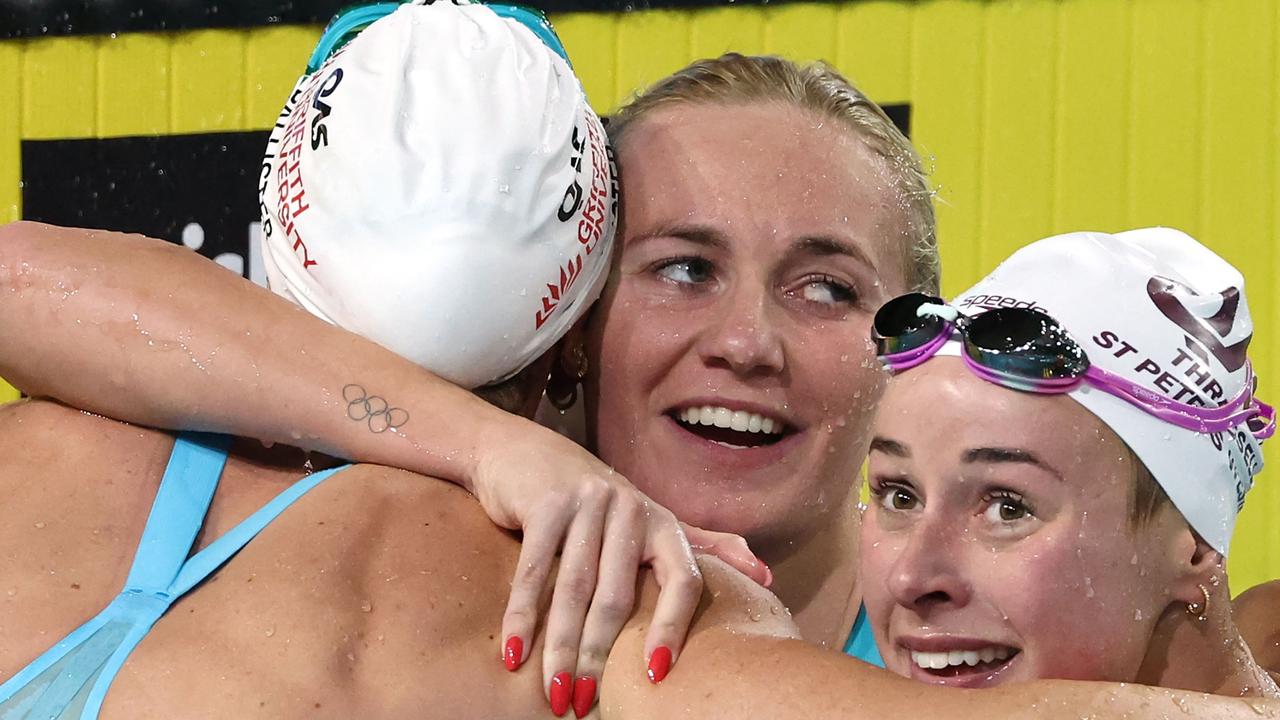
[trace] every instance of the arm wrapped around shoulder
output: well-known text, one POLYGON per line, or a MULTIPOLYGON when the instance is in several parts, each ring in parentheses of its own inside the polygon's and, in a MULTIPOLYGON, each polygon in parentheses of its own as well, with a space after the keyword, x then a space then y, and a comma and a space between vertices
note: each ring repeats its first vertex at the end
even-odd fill
POLYGON ((982 690, 941 688, 903 678, 844 655, 803 642, 781 603, 771 594, 714 559, 699 558, 707 586, 678 667, 657 686, 646 679, 642 643, 655 595, 651 581, 645 585, 637 612, 616 642, 605 673, 600 710, 606 720, 664 717, 736 720, 749 717, 863 720, 916 717, 967 719, 1080 718, 1139 720, 1174 717, 1205 719, 1250 718, 1280 718, 1280 702, 1233 698, 1134 685, 1067 681, 1037 681, 982 690))

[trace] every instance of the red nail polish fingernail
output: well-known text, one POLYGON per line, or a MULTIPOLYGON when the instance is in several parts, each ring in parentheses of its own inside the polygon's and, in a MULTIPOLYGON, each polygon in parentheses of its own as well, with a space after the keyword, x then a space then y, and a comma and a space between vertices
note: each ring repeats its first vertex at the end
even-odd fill
POLYGON ((504 650, 503 659, 505 666, 508 671, 516 671, 520 666, 522 661, 523 651, 523 641, 518 635, 512 635, 507 639, 504 650))
POLYGON ((575 681, 573 691, 573 706, 576 717, 580 719, 585 717, 590 711, 594 704, 597 688, 597 682, 595 678, 590 676, 581 676, 575 681))
POLYGON ((567 712, 571 699, 573 682, 569 672, 560 672, 553 677, 549 692, 551 709, 554 715, 561 717, 567 712))
POLYGON ((652 654, 649 660, 647 674, 651 683, 660 683, 667 675, 670 668, 672 657, 671 650, 666 646, 659 646, 652 654))

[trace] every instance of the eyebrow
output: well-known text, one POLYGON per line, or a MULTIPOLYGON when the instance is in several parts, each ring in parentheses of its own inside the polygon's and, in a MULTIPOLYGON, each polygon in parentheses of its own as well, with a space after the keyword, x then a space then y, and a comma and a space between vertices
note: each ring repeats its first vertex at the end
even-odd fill
POLYGON ((876 266, 862 249, 855 244, 841 239, 829 236, 804 236, 793 244, 789 251, 793 254, 807 253, 819 256, 846 256, 858 261, 874 270, 876 266))
POLYGON ((870 451, 877 451, 898 457, 908 458, 912 455, 907 448, 902 444, 896 441, 878 436, 872 439, 870 447, 870 451))
POLYGON ((1060 480, 1064 478, 1056 469, 1033 453, 1021 449, 989 447, 982 447, 966 450, 961 461, 966 464, 980 463, 987 464, 999 464, 1006 463, 1029 464, 1040 468, 1051 474, 1060 480))
POLYGON ((729 244, 726 238, 716 229, 708 226, 692 224, 671 224, 660 226, 649 232, 635 236, 627 243, 632 245, 644 242, 658 237, 671 237, 684 240, 694 244, 719 250, 727 250, 729 244))
MULTIPOLYGON (((649 232, 635 236, 628 243, 635 244, 660 237, 669 237, 678 238, 702 246, 724 251, 728 249, 730 243, 719 230, 706 225, 678 223, 660 226, 649 232)), ((819 256, 847 256, 874 270, 875 265, 867 254, 856 244, 830 236, 804 236, 793 243, 787 250, 787 254, 811 254, 819 256)))

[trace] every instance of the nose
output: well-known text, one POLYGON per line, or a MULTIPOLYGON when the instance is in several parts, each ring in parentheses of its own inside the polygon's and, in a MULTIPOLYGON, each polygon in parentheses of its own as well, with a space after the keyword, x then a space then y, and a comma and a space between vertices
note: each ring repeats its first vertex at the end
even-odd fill
POLYGON ((959 608, 968 604, 972 594, 971 584, 965 575, 960 556, 971 543, 959 535, 959 528, 951 528, 935 519, 921 519, 913 526, 902 550, 892 565, 887 582, 889 590, 897 603, 916 612, 921 618, 944 608, 959 608))
POLYGON ((769 312, 767 294, 747 288, 739 288, 737 292, 727 294, 722 297, 713 324, 703 333, 699 343, 699 352, 704 362, 710 366, 724 367, 743 377, 777 375, 785 368, 785 354, 782 339, 769 312))

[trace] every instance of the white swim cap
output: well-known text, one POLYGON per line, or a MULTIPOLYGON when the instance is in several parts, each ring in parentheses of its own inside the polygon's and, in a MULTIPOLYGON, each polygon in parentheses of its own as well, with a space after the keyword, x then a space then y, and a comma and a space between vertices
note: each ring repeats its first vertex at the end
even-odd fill
POLYGON ((607 275, 616 216, 617 190, 612 158, 602 126, 568 63, 525 26, 484 6, 439 2, 404 5, 368 27, 314 71, 299 80, 271 135, 260 182, 264 263, 271 289, 326 320, 375 341, 462 387, 473 388, 507 379, 552 347, 598 296, 607 275))
MULTIPOLYGON (((1039 309, 1059 322, 1083 348, 1092 364, 1131 380, 1152 392, 1183 403, 1216 407, 1240 393, 1246 381, 1246 351, 1253 329, 1241 274, 1227 262, 1183 232, 1154 227, 1116 234, 1074 233, 1044 239, 1019 250, 976 285, 958 296, 952 304, 970 316, 992 308, 1023 307, 1039 309)), ((1224 433, 1204 434, 1165 422, 1118 397, 1084 383, 1068 394, 1109 426, 1143 462, 1193 529, 1210 545, 1226 555, 1238 511, 1262 464, 1261 444, 1244 424, 1224 433)))

